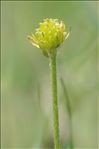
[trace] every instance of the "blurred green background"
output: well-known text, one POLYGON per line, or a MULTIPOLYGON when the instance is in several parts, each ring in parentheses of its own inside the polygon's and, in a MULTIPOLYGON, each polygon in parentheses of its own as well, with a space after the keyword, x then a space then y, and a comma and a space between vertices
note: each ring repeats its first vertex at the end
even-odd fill
POLYGON ((98 93, 98 67, 99 61, 98 57, 99 55, 98 51, 99 47, 99 39, 98 35, 99 31, 99 22, 98 17, 99 2, 91 2, 82 1, 84 2, 68 1, 46 1, 48 2, 40 1, 39 2, 33 1, 2 1, 1 10, 1 37, 2 70, 1 72, 2 90, 2 149, 7 148, 11 149, 15 148, 49 149, 53 148, 52 114, 50 83, 49 64, 49 60, 41 54, 41 50, 36 48, 31 45, 27 39, 28 35, 35 31, 35 28, 38 27, 38 23, 42 21, 45 18, 56 18, 64 21, 68 28, 71 27, 71 33, 68 39, 64 44, 59 50, 57 58, 58 78, 58 90, 59 104, 60 122, 60 126, 61 146, 65 149, 69 142, 69 135, 68 113, 66 107, 66 100, 63 94, 63 90, 60 82, 60 78, 62 77, 66 86, 70 99, 72 111, 73 140, 75 149, 98 149, 98 109, 97 107, 98 101, 97 97, 98 93))

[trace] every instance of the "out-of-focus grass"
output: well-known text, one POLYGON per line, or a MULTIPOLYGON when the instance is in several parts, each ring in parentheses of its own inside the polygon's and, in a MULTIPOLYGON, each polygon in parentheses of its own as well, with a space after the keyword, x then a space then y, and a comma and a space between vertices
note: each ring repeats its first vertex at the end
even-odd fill
MULTIPOLYGON (((91 148, 96 149, 97 147, 98 120, 97 119, 97 99, 98 89, 99 85, 97 80, 98 78, 98 71, 97 71, 99 51, 98 52, 99 46, 99 39, 98 35, 99 31, 98 8, 98 2, 69 2, 65 2, 51 1, 47 2, 17 1, 2 1, 2 17, 1 24, 2 30, 1 34, 2 38, 2 72, 1 70, 2 76, 2 148, 34 148, 34 149, 42 147, 43 148, 48 148, 49 146, 53 146, 52 131, 52 120, 50 91, 49 76, 49 72, 48 59, 41 55, 40 50, 35 48, 30 45, 27 39, 27 35, 31 33, 42 19, 48 17, 54 18, 58 18, 62 20, 66 23, 68 27, 71 27, 71 32, 70 36, 63 46, 59 49, 59 53, 57 58, 58 68, 58 80, 62 76, 67 87, 71 102, 73 122, 73 136, 75 148, 91 148), (39 101, 37 93, 37 84, 40 84, 40 101, 39 101)), ((68 118, 62 98, 64 98, 60 84, 58 82, 58 90, 59 98, 61 141, 65 148, 69 141, 68 118)))

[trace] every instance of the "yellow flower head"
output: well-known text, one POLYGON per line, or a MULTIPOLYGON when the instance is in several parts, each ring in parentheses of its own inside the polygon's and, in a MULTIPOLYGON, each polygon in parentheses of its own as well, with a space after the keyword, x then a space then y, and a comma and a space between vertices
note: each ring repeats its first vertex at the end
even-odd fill
POLYGON ((48 57, 49 55, 54 54, 52 53, 56 51, 56 50, 64 41, 69 36, 69 32, 65 29, 65 25, 62 21, 60 22, 56 19, 43 19, 45 20, 41 23, 40 24, 38 29, 37 27, 35 34, 33 34, 30 36, 28 36, 28 38, 32 44, 32 45, 42 49, 44 55, 48 57))

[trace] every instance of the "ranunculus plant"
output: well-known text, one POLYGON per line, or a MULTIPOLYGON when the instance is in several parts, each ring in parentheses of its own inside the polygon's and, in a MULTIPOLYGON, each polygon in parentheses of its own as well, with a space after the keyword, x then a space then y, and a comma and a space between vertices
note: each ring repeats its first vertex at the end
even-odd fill
POLYGON ((57 50, 60 45, 68 38, 70 31, 69 33, 65 26, 65 25, 61 20, 59 23, 58 19, 47 19, 49 18, 45 19, 44 20, 41 24, 40 22, 39 28, 36 29, 35 34, 28 36, 28 38, 32 45, 38 47, 36 48, 40 48, 45 56, 49 58, 50 68, 51 78, 52 96, 53 115, 53 125, 54 143, 55 149, 59 149, 60 147, 59 130, 59 119, 58 108, 57 91, 57 75, 56 62, 57 50))

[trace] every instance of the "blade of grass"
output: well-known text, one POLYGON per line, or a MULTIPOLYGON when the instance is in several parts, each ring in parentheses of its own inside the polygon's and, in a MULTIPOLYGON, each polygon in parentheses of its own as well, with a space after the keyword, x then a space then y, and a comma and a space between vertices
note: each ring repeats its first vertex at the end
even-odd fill
POLYGON ((66 103, 66 105, 69 117, 69 127, 70 131, 69 129, 70 133, 70 149, 73 149, 74 148, 73 143, 73 135, 72 122, 72 113, 70 103, 69 97, 66 85, 64 82, 63 78, 61 76, 60 80, 63 91, 66 103))

